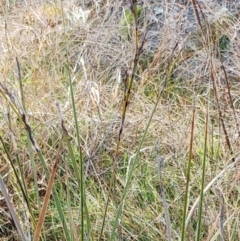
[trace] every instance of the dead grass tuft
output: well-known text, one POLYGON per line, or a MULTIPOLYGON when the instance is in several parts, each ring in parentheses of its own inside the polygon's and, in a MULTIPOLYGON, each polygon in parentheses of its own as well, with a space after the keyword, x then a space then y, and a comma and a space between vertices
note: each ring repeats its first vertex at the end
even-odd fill
MULTIPOLYGON (((204 195, 202 218, 202 239, 216 240, 220 233, 228 240, 240 240, 238 228, 239 178, 239 79, 240 73, 239 46, 239 14, 233 7, 223 8, 215 1, 202 1, 200 12, 203 29, 199 27, 195 18, 191 1, 187 5, 180 1, 154 1, 142 1, 143 10, 139 27, 139 44, 146 31, 146 42, 139 60, 131 91, 121 138, 114 189, 111 195, 102 240, 109 240, 119 203, 126 184, 130 168, 135 157, 149 119, 162 89, 164 89, 149 128, 133 173, 129 190, 123 204, 123 211, 118 223, 117 236, 119 240, 167 240, 166 223, 162 201, 159 194, 159 182, 156 161, 156 141, 159 141, 159 154, 165 158, 161 179, 169 211, 173 239, 178 239, 181 235, 187 161, 189 153, 192 115, 195 104, 195 121, 188 210, 192 208, 200 194, 203 156, 207 154, 205 185, 207 186, 219 173, 224 172, 214 182, 204 195), (206 122, 207 106, 209 106, 209 116, 207 148, 204 151, 204 137, 206 122), (224 208, 223 219, 220 213, 224 208), (223 229, 218 225, 221 220, 223 229), (234 160, 236 165, 230 166, 234 160)), ((124 80, 127 74, 131 74, 134 57, 134 36, 130 36, 129 40, 122 38, 120 25, 124 3, 109 0, 105 1, 86 1, 80 4, 75 1, 31 1, 24 1, 19 5, 13 1, 6 1, 7 5, 0 11, 0 40, 1 44, 0 69, 0 134, 5 146, 0 146, 0 171, 25 234, 30 238, 34 234, 42 202, 47 190, 48 180, 37 153, 32 149, 27 136, 26 129, 21 120, 24 109, 20 89, 19 75, 16 62, 16 56, 20 63, 26 115, 34 137, 50 170, 58 157, 60 162, 55 179, 55 185, 67 222, 67 227, 71 229, 71 221, 76 226, 77 233, 81 226, 79 210, 80 196, 78 184, 68 147, 62 136, 62 120, 67 131, 76 161, 79 165, 77 141, 71 98, 70 77, 72 82, 84 164, 86 203, 91 224, 91 240, 97 240, 100 234, 104 212, 108 197, 113 162, 122 121, 122 104, 124 89, 124 80), (31 207, 30 211, 13 169, 13 165, 25 186, 31 207), (55 103, 59 103, 62 115, 60 117, 55 103)), ((41 240, 66 239, 58 215, 56 204, 50 196, 50 203, 47 210, 41 240)), ((18 240, 15 228, 3 198, 1 194, 0 199, 0 236, 7 240, 11 239, 18 240)), ((193 213, 186 229, 186 239, 193 240, 196 234, 197 208, 193 213)))

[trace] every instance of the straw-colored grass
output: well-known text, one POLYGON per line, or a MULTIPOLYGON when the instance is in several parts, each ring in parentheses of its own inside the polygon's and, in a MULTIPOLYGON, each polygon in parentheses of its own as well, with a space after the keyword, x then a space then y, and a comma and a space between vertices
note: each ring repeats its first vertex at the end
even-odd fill
POLYGON ((164 5, 142 1, 141 13, 135 14, 136 6, 128 1, 76 1, 6 1, 0 9, 1 42, 0 69, 0 137, 0 173, 2 180, 0 198, 0 240, 84 240, 236 240, 240 240, 239 225, 239 138, 240 134, 239 119, 239 52, 239 15, 222 8, 214 1, 203 1, 201 8, 197 7, 191 33, 185 35, 181 29, 185 14, 196 1, 189 1, 189 5, 167 1, 164 5), (122 7, 133 15, 127 25, 122 7), (157 21, 156 11, 169 17, 157 21), (19 223, 12 220, 14 211, 19 223), (19 234, 19 226, 24 236, 19 234), (195 19, 199 14, 200 22, 195 19))

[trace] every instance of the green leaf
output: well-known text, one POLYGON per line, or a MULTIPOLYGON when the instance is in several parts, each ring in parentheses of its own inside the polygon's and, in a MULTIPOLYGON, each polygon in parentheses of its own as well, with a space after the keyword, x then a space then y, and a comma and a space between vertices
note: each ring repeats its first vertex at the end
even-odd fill
MULTIPOLYGON (((122 37, 125 38, 129 37, 130 29, 131 27, 134 23, 134 19, 135 17, 133 11, 129 8, 125 9, 124 8, 120 23, 121 33, 122 37)), ((142 6, 138 5, 137 6, 137 14, 136 12, 137 17, 136 20, 138 20, 142 12, 143 8, 142 6)))

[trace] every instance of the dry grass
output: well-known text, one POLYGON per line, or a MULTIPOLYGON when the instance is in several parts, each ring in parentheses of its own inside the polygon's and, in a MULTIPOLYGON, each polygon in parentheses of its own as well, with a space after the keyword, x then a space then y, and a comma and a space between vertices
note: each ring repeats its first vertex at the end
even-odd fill
MULTIPOLYGON (((0 170, 6 187, 25 234, 32 237, 34 233, 48 183, 48 178, 36 152, 31 146, 21 116, 25 112, 35 140, 49 168, 59 159, 60 163, 55 180, 55 185, 67 222, 68 229, 72 229, 74 241, 81 231, 80 206, 80 192, 72 161, 66 141, 62 137, 61 121, 63 119, 76 160, 80 164, 69 82, 71 77, 77 114, 84 165, 86 200, 91 226, 90 240, 98 240, 104 217, 104 213, 109 193, 109 201, 102 240, 109 240, 119 203, 128 178, 128 174, 139 147, 150 116, 157 102, 161 89, 166 84, 155 111, 139 154, 127 193, 118 225, 115 240, 167 240, 165 213, 159 189, 159 183, 156 159, 156 142, 159 143, 159 154, 165 158, 161 181, 164 189, 170 217, 173 241, 181 238, 181 234, 187 163, 190 147, 190 137, 193 130, 193 149, 187 215, 200 194, 202 175, 202 165, 204 154, 206 154, 206 164, 205 187, 221 172, 223 172, 206 191, 203 201, 201 240, 217 240, 222 232, 226 240, 239 240, 239 161, 239 78, 240 74, 239 15, 220 11, 220 5, 204 0, 201 6, 205 19, 201 19, 203 25, 204 35, 198 24, 194 25, 190 35, 183 35, 181 29, 188 6, 170 1, 164 7, 167 18, 163 18, 162 22, 150 24, 149 20, 157 21, 152 12, 158 5, 143 1, 145 12, 139 28, 139 36, 148 29, 146 42, 143 48, 127 108, 117 161, 117 166, 114 162, 122 117, 125 70, 132 70, 134 54, 134 37, 127 40, 122 38, 120 22, 122 1, 89 1, 85 1, 87 11, 83 17, 82 7, 73 1, 58 1, 24 2, 21 7, 14 1, 8 1, 0 14, 0 23, 2 30, 0 34, 1 46, 0 96, 1 100, 0 133, 6 148, 0 146, 0 170), (13 164, 21 180, 25 183, 32 211, 31 215, 13 169, 13 164), (218 40, 222 36, 228 37, 231 46, 225 49, 218 40), (113 190, 109 190, 112 169, 116 170, 113 190), (208 130, 207 149, 204 149, 205 126, 208 130), (22 77, 20 81, 16 61, 16 56, 20 64, 22 77), (24 103, 20 93, 20 82, 23 82, 24 103), (195 107, 195 122, 194 129, 190 129, 195 107), (209 124, 205 121, 207 112, 209 116, 209 124), (224 208, 223 216, 219 215, 224 208)), ((41 240, 66 240, 54 200, 51 198, 46 214, 41 240)), ((0 199, 0 237, 4 240, 19 240, 8 209, 1 194, 0 199)), ((195 209, 186 228, 185 240, 194 240, 196 235, 197 217, 198 209, 195 209)))

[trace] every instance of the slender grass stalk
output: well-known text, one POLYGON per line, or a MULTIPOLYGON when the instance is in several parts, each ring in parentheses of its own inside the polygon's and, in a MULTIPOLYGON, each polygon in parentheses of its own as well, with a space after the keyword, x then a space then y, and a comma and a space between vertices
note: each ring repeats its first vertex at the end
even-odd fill
POLYGON ((17 170, 10 155, 8 150, 2 138, 2 136, 0 136, 0 140, 3 146, 5 152, 10 163, 12 168, 13 168, 14 174, 17 180, 17 183, 20 188, 21 192, 26 203, 28 208, 29 214, 30 212, 31 221, 33 225, 34 229, 36 226, 36 222, 34 217, 32 207, 29 198, 26 186, 26 184, 22 167, 19 160, 18 155, 16 155, 16 157, 18 165, 20 172, 21 180, 19 176, 19 172, 17 172, 17 170))
POLYGON ((5 152, 13 170, 19 186, 23 195, 24 199, 26 202, 30 213, 33 218, 33 215, 30 203, 27 192, 25 181, 23 175, 23 171, 20 164, 18 156, 17 155, 17 160, 20 171, 21 179, 19 177, 18 173, 11 157, 10 156, 9 152, 2 138, 2 136, 0 136, 0 140, 3 146, 5 152))
POLYGON ((204 193, 205 177, 206 162, 207 148, 208 129, 208 125, 209 117, 208 119, 209 113, 209 109, 207 105, 207 111, 205 125, 205 131, 204 148, 203 159, 202 168, 201 185, 200 199, 199 204, 198 216, 197 229, 196 241, 199 241, 201 238, 201 230, 202 212, 203 201, 204 193))
MULTIPOLYGON (((63 211, 60 201, 59 196, 58 198, 57 192, 54 186, 53 185, 52 192, 53 196, 55 204, 56 204, 59 216, 60 219, 63 226, 64 233, 67 241, 71 241, 68 228, 67 227, 66 219, 64 214, 63 211)), ((50 179, 50 173, 46 163, 40 151, 37 152, 37 153, 42 165, 44 169, 48 180, 50 179)))
MULTIPOLYGON (((119 222, 119 219, 122 212, 123 204, 130 186, 131 180, 131 178, 136 167, 137 163, 143 143, 145 139, 150 125, 153 117, 161 98, 166 86, 169 79, 174 69, 177 59, 177 58, 173 59, 172 58, 172 62, 169 61, 167 72, 163 81, 161 88, 159 89, 159 93, 153 109, 148 120, 147 124, 142 137, 136 151, 136 154, 131 163, 126 181, 125 187, 124 187, 119 206, 118 207, 116 215, 111 233, 111 235, 109 240, 111 241, 115 240, 116 230, 117 226, 119 222)), ((173 56, 173 54, 177 46, 177 45, 173 48, 172 54, 173 56)))
MULTIPOLYGON (((134 19, 134 29, 133 34, 135 38, 133 39, 134 43, 134 59, 132 65, 132 71, 131 75, 127 74, 127 75, 124 81, 124 95, 122 105, 122 110, 121 123, 118 135, 117 143, 115 151, 115 154, 113 158, 113 168, 111 177, 110 181, 109 190, 107 201, 104 212, 102 225, 99 237, 99 241, 102 240, 102 237, 108 208, 110 199, 110 195, 114 186, 117 169, 117 162, 121 140, 121 138, 123 131, 126 115, 128 105, 130 96, 133 86, 133 84, 135 76, 137 69, 139 58, 142 52, 145 38, 142 40, 142 44, 139 46, 138 30, 138 26, 137 22, 138 18, 137 9, 137 0, 132 0, 131 3, 130 9, 134 19)), ((144 38, 146 37, 145 35, 144 38)))
MULTIPOLYGON (((31 128, 27 121, 26 114, 24 113, 20 114, 20 113, 17 108, 15 103, 14 100, 6 89, 4 89, 4 93, 5 92, 3 96, 6 98, 8 95, 11 105, 24 126, 27 132, 27 135, 32 145, 32 146, 37 153, 45 172, 48 179, 49 181, 50 177, 50 173, 46 163, 36 142, 33 136, 31 128)), ((70 241, 70 238, 66 223, 65 217, 61 206, 59 198, 56 191, 54 187, 53 188, 53 193, 54 201, 56 204, 60 219, 63 226, 64 232, 67 240, 70 241)))
POLYGON ((9 210, 11 214, 11 216, 21 239, 22 241, 26 241, 28 240, 24 233, 22 228, 21 227, 20 223, 18 219, 12 203, 10 198, 8 194, 2 178, 0 175, 0 188, 2 192, 6 202, 9 210))
MULTIPOLYGON (((76 158, 75 157, 72 146, 69 140, 69 136, 67 132, 66 131, 65 127, 63 127, 63 134, 65 142, 67 143, 68 151, 70 155, 71 160, 73 165, 74 172, 77 179, 78 184, 79 188, 83 185, 83 179, 82 181, 81 170, 79 173, 79 170, 76 158)), ((82 218, 84 214, 84 213, 81 212, 81 220, 84 227, 84 218, 82 218)), ((83 236, 84 238, 84 234, 81 230, 81 237, 83 236)), ((82 205, 82 196, 83 194, 81 192, 81 203, 82 205)), ((80 190, 80 193, 82 189, 82 187, 80 190)), ((63 122, 62 121, 62 126, 63 126, 63 122)), ((83 208, 85 207, 80 207, 83 208)))
POLYGON ((195 103, 194 101, 193 112, 191 127, 191 130, 190 145, 188 160, 188 164, 187 168, 186 179, 185 193, 184 200, 184 205, 182 221, 181 234, 181 241, 184 241, 185 239, 185 233, 186 219, 188 203, 188 199, 190 182, 191 165, 192 157, 193 146, 194 132, 195 114, 195 103))
POLYGON ((51 172, 49 181, 48 185, 44 199, 41 211, 40 212, 38 221, 34 235, 33 241, 38 241, 40 237, 42 228, 43 228, 44 221, 46 214, 48 204, 50 200, 50 197, 52 189, 54 183, 54 179, 57 171, 57 167, 59 162, 59 160, 58 158, 54 165, 51 172))
POLYGON ((224 197, 222 193, 220 191, 221 198, 221 202, 222 202, 221 206, 220 215, 219 224, 220 236, 220 240, 222 241, 226 240, 224 238, 225 235, 224 234, 224 218, 225 206, 224 197))
POLYGON ((66 175, 66 180, 65 178, 66 186, 67 200, 66 202, 68 211, 70 226, 71 224, 71 239, 75 241, 79 241, 79 239, 77 231, 76 226, 73 219, 71 205, 71 201, 70 184, 68 175, 66 175))
POLYGON ((167 240, 170 241, 172 240, 171 235, 171 224, 170 217, 167 204, 165 192, 162 177, 162 173, 164 158, 159 155, 159 151, 157 146, 156 148, 157 154, 157 164, 159 180, 160 191, 160 195, 162 199, 165 215, 166 228, 167 234, 167 240))
POLYGON ((71 97, 73 110, 75 127, 77 139, 77 149, 79 153, 80 165, 80 174, 79 176, 79 171, 77 165, 78 165, 74 156, 73 152, 72 147, 68 139, 69 138, 65 138, 74 168, 75 173, 78 180, 79 188, 80 186, 81 198, 81 237, 83 241, 84 239, 84 214, 86 214, 87 226, 87 233, 89 233, 91 229, 90 227, 91 227, 86 201, 85 187, 84 172, 84 167, 82 150, 80 142, 79 127, 78 128, 77 113, 75 103, 73 88, 72 83, 69 67, 68 65, 69 80, 71 97))
POLYGON ((232 96, 231 91, 230 85, 230 81, 227 74, 226 69, 223 63, 223 61, 220 53, 221 69, 223 70, 224 76, 226 83, 227 90, 230 103, 231 108, 233 113, 235 124, 237 128, 238 134, 240 137, 240 126, 237 115, 235 109, 232 96))
POLYGON ((21 189, 21 191, 23 195, 25 200, 30 214, 32 218, 32 220, 34 227, 36 226, 36 222, 34 218, 33 213, 32 207, 30 202, 28 193, 26 185, 26 183, 23 170, 21 165, 20 162, 18 155, 16 157, 19 169, 20 170, 21 180, 19 179, 19 175, 17 175, 15 174, 18 180, 18 183, 21 189))
MULTIPOLYGON (((40 203, 38 187, 37 173, 36 168, 35 161, 33 155, 33 151, 32 144, 30 138, 32 138, 28 135, 30 134, 27 130, 27 137, 28 149, 31 162, 33 174, 34 184, 35 194, 38 207, 40 208, 40 203)), ((25 115, 25 119, 27 122, 26 117, 27 119, 25 100, 23 88, 23 84, 21 72, 21 67, 18 59, 16 56, 16 60, 18 72, 18 76, 20 89, 21 101, 23 111, 23 115, 25 115)))
MULTIPOLYGON (((19 160, 18 155, 16 155, 16 157, 22 180, 20 180, 19 175, 14 164, 6 146, 2 138, 2 136, 0 136, 1 141, 4 148, 4 150, 9 160, 14 171, 15 176, 17 179, 17 181, 22 193, 27 205, 30 214, 32 219, 33 226, 37 225, 36 224, 36 221, 35 221, 31 205, 28 195, 25 180, 23 171, 19 160)), ((15 99, 9 91, 0 82, 0 92, 2 95, 6 100, 11 108, 10 109, 14 111, 14 112, 26 127, 26 123, 22 120, 22 116, 19 112, 15 99)), ((19 75, 20 86, 22 86, 21 76, 20 67, 18 60, 17 59, 17 63, 19 75)), ((30 141, 28 133, 27 135, 28 141, 30 141)), ((23 96, 23 90, 21 90, 22 96, 23 96)), ((33 148, 31 146, 29 150, 33 148)), ((24 100, 24 97, 21 99, 24 100)), ((10 118, 9 117, 9 122, 10 122, 10 118)), ((8 124, 11 125, 10 123, 8 124)), ((37 194, 38 196, 38 191, 37 194)))
MULTIPOLYGON (((211 72, 210 74, 212 82, 214 93, 214 95, 216 102, 218 110, 219 117, 222 127, 222 128, 224 132, 226 143, 230 152, 230 153, 233 157, 233 152, 234 154, 230 138, 227 130, 226 125, 224 121, 223 112, 221 108, 220 101, 218 96, 217 85, 214 70, 213 66, 213 62, 212 61, 210 62, 211 66, 211 72)), ((235 162, 234 156, 232 162, 235 162)), ((228 94, 230 94, 229 92, 228 94)))
POLYGON ((38 187, 38 180, 36 168, 36 164, 34 158, 34 152, 31 141, 30 141, 28 133, 27 135, 28 150, 30 161, 31 159, 31 163, 33 174, 34 185, 35 195, 34 194, 39 210, 40 208, 40 201, 38 187))
MULTIPOLYGON (((20 118, 20 119, 25 127, 26 131, 27 131, 28 137, 32 145, 32 146, 37 153, 40 161, 44 170, 48 180, 50 180, 50 173, 46 163, 38 146, 34 139, 30 125, 28 124, 25 112, 21 114, 18 111, 17 113, 20 118)), ((53 187, 53 196, 55 204, 56 204, 59 216, 60 219, 63 226, 64 233, 67 241, 70 241, 70 238, 68 229, 66 223, 65 216, 64 216, 60 201, 54 186, 53 187)))
POLYGON ((122 195, 120 203, 118 207, 112 230, 111 233, 110 239, 108 240, 112 241, 115 240, 115 233, 120 216, 122 212, 123 203, 128 191, 130 186, 131 178, 136 167, 138 158, 139 158, 140 152, 141 149, 147 133, 149 127, 157 107, 160 100, 161 94, 160 94, 154 106, 154 108, 149 118, 147 125, 145 129, 139 145, 137 149, 136 155, 132 161, 131 165, 129 169, 128 176, 126 180, 126 182, 122 195))
POLYGON ((21 100, 22 106, 24 111, 26 111, 25 100, 24 96, 23 85, 21 73, 21 69, 19 61, 17 57, 16 58, 17 67, 18 71, 18 75, 20 90, 21 100))
MULTIPOLYGON (((75 128, 77 141, 77 149, 79 153, 80 165, 80 176, 78 169, 76 160, 73 154, 72 148, 70 143, 67 136, 64 134, 68 133, 63 133, 67 138, 65 138, 72 161, 74 168, 75 173, 78 180, 81 196, 80 210, 81 218, 81 240, 84 240, 84 233, 85 235, 84 226, 84 216, 86 215, 87 232, 87 236, 89 236, 91 228, 91 226, 86 200, 85 188, 84 169, 83 156, 81 144, 80 140, 80 136, 78 123, 76 107, 75 102, 74 93, 71 75, 70 67, 69 54, 68 46, 66 43, 66 64, 67 70, 70 89, 70 93, 72 106, 73 111, 75 128)), ((65 19, 63 7, 63 1, 61 0, 61 11, 63 20, 64 34, 66 34, 65 23, 65 19)))

